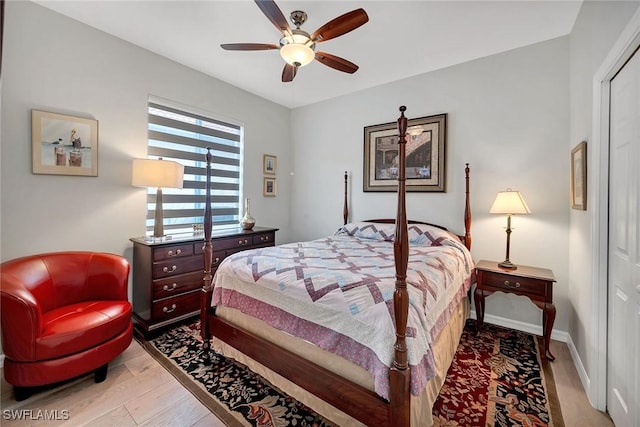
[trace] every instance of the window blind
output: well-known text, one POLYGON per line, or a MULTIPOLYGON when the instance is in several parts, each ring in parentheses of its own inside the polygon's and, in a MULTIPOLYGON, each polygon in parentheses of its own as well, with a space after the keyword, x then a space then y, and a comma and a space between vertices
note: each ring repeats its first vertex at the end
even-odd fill
MULTIPOLYGON (((163 188, 164 229, 170 234, 193 231, 195 224, 203 224, 204 216, 206 175, 206 163, 205 156, 207 148, 211 148, 212 158, 211 176, 212 200, 212 212, 214 228, 220 228, 238 224, 240 215, 242 162, 241 155, 243 130, 241 126, 191 111, 186 108, 178 108, 150 99, 148 103, 148 158, 155 159, 173 160, 184 165, 183 189, 163 188)), ((155 214, 155 189, 149 188, 147 198, 147 212, 146 227, 148 233, 152 232, 155 214)))

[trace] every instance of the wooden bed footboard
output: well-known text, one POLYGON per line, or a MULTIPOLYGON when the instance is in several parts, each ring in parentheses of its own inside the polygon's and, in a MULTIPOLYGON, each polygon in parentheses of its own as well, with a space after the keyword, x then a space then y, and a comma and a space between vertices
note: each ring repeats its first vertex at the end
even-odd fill
MULTIPOLYGON (((396 238, 394 242, 394 254, 396 270, 396 288, 394 294, 394 304, 396 335, 393 364, 390 371, 390 398, 389 403, 375 393, 336 374, 248 331, 242 329, 216 316, 215 309, 211 307, 213 289, 212 280, 212 266, 213 250, 211 242, 212 219, 211 214, 211 186, 210 181, 211 153, 207 153, 207 174, 204 222, 204 273, 201 306, 201 331, 205 353, 209 353, 212 334, 234 348, 366 425, 397 427, 410 427, 410 369, 407 358, 406 333, 409 302, 406 280, 409 249, 405 194, 406 190, 405 157, 407 120, 404 114, 407 108, 402 105, 398 122, 399 144, 399 165, 396 238)), ((469 250, 471 245, 471 212, 469 202, 469 164, 465 165, 466 191, 464 220, 465 226, 465 236, 460 236, 469 250)), ((345 188, 343 218, 346 225, 348 218, 347 195, 347 172, 345 172, 345 188)))

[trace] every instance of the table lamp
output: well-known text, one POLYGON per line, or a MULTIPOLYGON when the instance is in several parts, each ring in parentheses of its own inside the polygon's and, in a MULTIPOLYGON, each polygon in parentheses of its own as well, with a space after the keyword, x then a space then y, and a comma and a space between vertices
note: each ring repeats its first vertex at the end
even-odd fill
POLYGON ((507 225, 506 232, 507 236, 506 247, 506 258, 503 262, 499 263, 499 267, 512 270, 518 268, 509 260, 510 244, 510 235, 512 231, 511 226, 511 216, 517 214, 529 214, 530 211, 522 196, 518 191, 514 191, 509 188, 505 191, 499 192, 493 204, 490 209, 489 213, 502 214, 507 214, 507 225))
POLYGON ((131 184, 135 186, 148 187, 157 187, 153 238, 160 238, 164 236, 163 222, 164 222, 162 199, 162 188, 182 188, 183 184, 184 166, 174 161, 169 161, 160 159, 133 159, 131 184))

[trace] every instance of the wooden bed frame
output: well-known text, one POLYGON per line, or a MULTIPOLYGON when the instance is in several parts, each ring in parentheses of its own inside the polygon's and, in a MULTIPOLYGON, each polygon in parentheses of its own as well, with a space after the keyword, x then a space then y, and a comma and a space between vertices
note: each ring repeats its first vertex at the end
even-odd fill
MULTIPOLYGON (((395 220, 373 220, 374 222, 397 223, 394 250, 396 277, 394 300, 396 335, 393 364, 390 371, 390 398, 388 402, 373 392, 297 355, 293 354, 277 345, 240 328, 216 316, 215 309, 211 305, 213 289, 212 282, 212 264, 213 250, 211 242, 212 225, 210 175, 211 153, 206 154, 207 164, 206 202, 204 217, 204 280, 201 305, 201 331, 205 353, 209 353, 212 334, 246 355, 366 425, 405 427, 410 427, 410 368, 407 361, 406 333, 409 301, 406 280, 409 249, 408 236, 408 223, 420 223, 416 221, 407 221, 405 195, 406 190, 405 159, 407 119, 404 114, 406 107, 402 106, 400 110, 401 114, 398 120, 399 144, 399 165, 397 215, 395 220)), ((467 248, 471 248, 471 215, 469 199, 469 164, 465 166, 466 189, 464 219, 465 227, 465 236, 459 236, 467 248)), ((347 197, 347 175, 345 172, 345 202, 343 215, 345 224, 348 218, 347 197)))

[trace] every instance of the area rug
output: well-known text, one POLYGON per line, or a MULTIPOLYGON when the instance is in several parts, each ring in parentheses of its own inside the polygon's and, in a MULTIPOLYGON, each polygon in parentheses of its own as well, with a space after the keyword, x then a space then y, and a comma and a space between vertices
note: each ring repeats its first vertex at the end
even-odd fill
MULTIPOLYGON (((547 361, 540 358, 540 344, 537 338, 529 334, 486 324, 479 334, 475 335, 475 321, 468 320, 455 357, 440 394, 433 408, 434 426, 564 426, 551 370, 547 361)), ((212 351, 209 361, 204 359, 198 321, 175 327, 150 340, 136 336, 145 349, 221 420, 228 426, 278 427, 283 426, 335 426, 332 422, 322 417, 309 408, 282 392, 243 365, 212 351)))
POLYGON ((466 324, 453 362, 448 371, 446 379, 433 408, 434 426, 551 426, 560 427, 564 426, 551 366, 546 358, 542 359, 540 349, 544 349, 542 338, 526 333, 485 323, 480 332, 476 334, 475 320, 469 319, 466 324))

